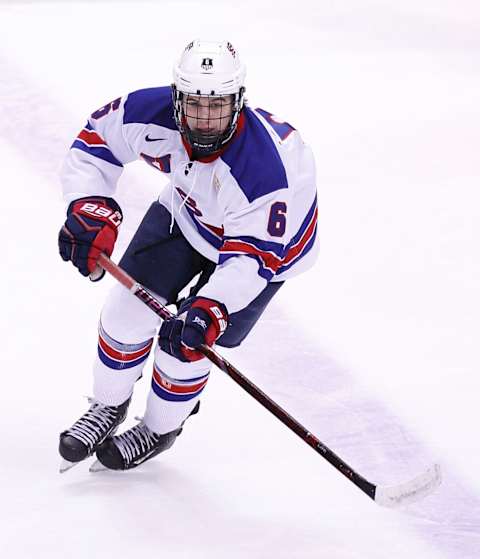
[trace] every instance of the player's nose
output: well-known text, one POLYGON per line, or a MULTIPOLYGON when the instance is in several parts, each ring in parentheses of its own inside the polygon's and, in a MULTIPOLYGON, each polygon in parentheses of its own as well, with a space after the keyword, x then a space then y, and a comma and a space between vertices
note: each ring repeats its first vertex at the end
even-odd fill
POLYGON ((202 104, 197 107, 197 117, 203 119, 208 118, 210 112, 210 108, 208 105, 204 105, 202 104))
POLYGON ((207 130, 211 128, 213 124, 213 123, 209 117, 209 115, 207 111, 206 113, 200 114, 197 117, 197 122, 196 124, 198 129, 203 130, 207 130))

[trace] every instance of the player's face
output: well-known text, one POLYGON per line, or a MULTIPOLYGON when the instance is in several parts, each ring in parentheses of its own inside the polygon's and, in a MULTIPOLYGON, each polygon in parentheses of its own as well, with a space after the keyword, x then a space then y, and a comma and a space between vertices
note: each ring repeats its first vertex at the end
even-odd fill
POLYGON ((231 119, 233 96, 200 96, 187 94, 184 99, 184 112, 188 127, 193 131, 206 135, 219 135, 226 131, 231 119))

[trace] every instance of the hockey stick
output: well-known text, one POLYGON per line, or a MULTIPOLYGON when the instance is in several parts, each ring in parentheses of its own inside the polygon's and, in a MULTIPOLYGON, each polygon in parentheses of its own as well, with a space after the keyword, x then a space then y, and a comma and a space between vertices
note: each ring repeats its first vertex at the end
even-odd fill
MULTIPOLYGON (((418 500, 430 494, 441 482, 440 466, 436 464, 417 477, 405 483, 393 486, 381 487, 370 482, 360 475, 337 455, 241 373, 231 364, 214 350, 206 345, 202 345, 199 349, 209 360, 228 375, 247 392, 322 456, 326 460, 379 505, 391 507, 407 504, 418 500)), ((141 285, 105 255, 101 253, 98 263, 118 281, 162 319, 167 319, 174 316, 163 304, 154 297, 141 285)))

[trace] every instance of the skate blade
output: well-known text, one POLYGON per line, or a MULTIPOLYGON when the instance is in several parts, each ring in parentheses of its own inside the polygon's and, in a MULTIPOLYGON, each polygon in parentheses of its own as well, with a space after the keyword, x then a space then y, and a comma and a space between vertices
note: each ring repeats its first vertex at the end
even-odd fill
POLYGON ((89 471, 93 473, 95 473, 110 470, 104 466, 99 460, 95 460, 95 462, 90 466, 89 471))
POLYGON ((63 459, 62 460, 59 467, 59 473, 64 473, 80 463, 81 462, 71 462, 67 460, 63 459))

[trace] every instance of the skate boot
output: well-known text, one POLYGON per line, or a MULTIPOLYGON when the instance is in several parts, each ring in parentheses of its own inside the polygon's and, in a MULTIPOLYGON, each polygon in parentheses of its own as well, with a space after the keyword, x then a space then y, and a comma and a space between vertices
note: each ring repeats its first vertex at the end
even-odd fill
POLYGON ((90 407, 88 411, 67 430, 60 434, 59 452, 64 460, 60 466, 61 473, 69 469, 81 461, 93 454, 97 448, 108 436, 112 435, 119 425, 125 419, 130 401, 130 398, 122 404, 118 406, 108 406, 89 398, 90 407))
MULTIPOLYGON (((134 468, 153 457, 170 448, 182 431, 184 421, 181 426, 177 429, 165 434, 159 434, 155 433, 148 428, 142 420, 140 423, 118 436, 109 437, 103 441, 98 447, 96 451, 97 462, 91 466, 91 471, 96 472, 106 469, 117 470, 126 470, 134 468)), ((197 402, 196 406, 189 415, 193 415, 198 413, 200 402, 197 402)))

